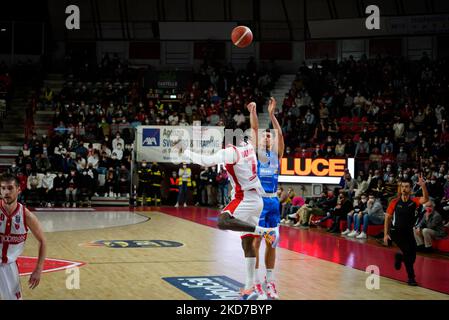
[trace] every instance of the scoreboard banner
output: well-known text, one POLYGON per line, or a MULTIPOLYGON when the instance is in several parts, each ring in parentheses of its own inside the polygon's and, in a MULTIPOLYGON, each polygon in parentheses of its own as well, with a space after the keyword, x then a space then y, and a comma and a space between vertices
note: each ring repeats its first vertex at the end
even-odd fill
MULTIPOLYGON (((184 140, 193 152, 201 153, 207 155, 218 152, 222 147, 224 135, 224 127, 216 126, 138 126, 136 134, 136 159, 139 163, 144 160, 151 162, 180 164, 181 160, 178 154, 172 150, 173 145, 180 140, 184 140)), ((188 158, 181 161, 189 162, 188 158)))
POLYGON ((319 158, 315 159, 309 158, 283 158, 281 161, 280 173, 279 178, 279 182, 288 183, 311 183, 334 184, 339 184, 341 179, 344 175, 344 172, 347 168, 354 179, 354 158, 335 158, 329 159, 319 158))

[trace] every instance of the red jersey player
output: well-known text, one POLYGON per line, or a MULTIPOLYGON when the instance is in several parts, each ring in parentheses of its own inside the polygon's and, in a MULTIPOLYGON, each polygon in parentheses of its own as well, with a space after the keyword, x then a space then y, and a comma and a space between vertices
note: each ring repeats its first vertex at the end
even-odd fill
POLYGON ((33 289, 38 286, 43 268, 46 252, 46 243, 43 231, 41 226, 35 215, 33 214, 21 204, 16 201, 20 192, 19 180, 14 175, 8 174, 3 174, 0 178, 0 184, 2 199, 0 203, 0 251, 1 255, 0 270, 0 298, 4 300, 22 300, 22 294, 16 260, 23 251, 27 237, 28 228, 29 228, 39 243, 39 255, 37 264, 29 280, 29 287, 33 289))
POLYGON ((262 236, 275 248, 279 241, 279 228, 265 228, 258 226, 259 219, 263 206, 262 196, 264 191, 257 175, 257 161, 256 152, 252 144, 248 142, 243 141, 236 146, 230 145, 216 153, 212 155, 204 155, 185 150, 184 155, 192 160, 192 162, 208 167, 224 163, 230 178, 230 182, 232 186, 232 197, 230 202, 221 212, 218 218, 218 228, 222 230, 229 230, 241 232, 242 245, 245 257, 246 271, 246 276, 245 287, 241 293, 241 300, 250 300, 257 299, 258 293, 254 290, 256 258, 256 252, 253 242, 253 238, 258 235, 262 236))

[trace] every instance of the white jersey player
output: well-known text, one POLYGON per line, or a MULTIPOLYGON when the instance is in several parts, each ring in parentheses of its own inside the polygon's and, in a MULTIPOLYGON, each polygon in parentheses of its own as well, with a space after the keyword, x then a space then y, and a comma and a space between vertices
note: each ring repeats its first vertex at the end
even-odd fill
POLYGON ((8 174, 3 174, 0 178, 0 184, 2 199, 0 202, 0 252, 1 256, 0 267, 0 299, 5 300, 22 300, 22 294, 17 263, 17 259, 23 251, 27 237, 28 230, 32 230, 31 231, 39 243, 39 255, 37 264, 29 280, 29 285, 32 290, 39 284, 45 258, 46 244, 43 231, 35 215, 33 214, 21 204, 17 202, 17 197, 20 192, 19 181, 15 176, 8 174))
POLYGON ((263 206, 262 195, 264 191, 257 174, 257 159, 255 150, 251 143, 243 142, 236 146, 230 145, 217 153, 209 156, 200 154, 185 150, 183 154, 196 163, 206 167, 224 163, 229 176, 232 187, 232 197, 230 203, 223 209, 218 218, 218 228, 224 230, 229 230, 241 232, 242 246, 244 251, 246 267, 246 280, 245 287, 241 293, 241 300, 257 299, 258 295, 254 289, 256 257, 256 252, 252 242, 255 236, 263 236, 273 247, 277 246, 279 239, 279 228, 264 228, 258 226, 259 219, 263 206))

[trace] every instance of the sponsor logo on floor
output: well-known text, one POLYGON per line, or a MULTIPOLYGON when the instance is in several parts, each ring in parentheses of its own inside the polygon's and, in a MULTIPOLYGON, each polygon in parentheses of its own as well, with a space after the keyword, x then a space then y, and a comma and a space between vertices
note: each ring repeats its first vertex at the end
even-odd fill
POLYGON ((241 283, 226 276, 199 276, 195 277, 167 277, 161 278, 164 280, 189 295, 199 300, 234 300, 240 298, 240 290, 244 285, 241 283))
POLYGON ((180 247, 185 244, 179 242, 167 240, 98 240, 90 242, 81 244, 79 246, 90 247, 97 247, 118 248, 159 248, 180 247))
MULTIPOLYGON (((44 262, 43 273, 53 272, 58 271, 64 270, 85 265, 85 262, 78 262, 66 260, 46 258, 44 262)), ((18 258, 17 262, 19 270, 20 276, 24 276, 29 275, 33 272, 37 263, 37 257, 22 256, 18 258)))

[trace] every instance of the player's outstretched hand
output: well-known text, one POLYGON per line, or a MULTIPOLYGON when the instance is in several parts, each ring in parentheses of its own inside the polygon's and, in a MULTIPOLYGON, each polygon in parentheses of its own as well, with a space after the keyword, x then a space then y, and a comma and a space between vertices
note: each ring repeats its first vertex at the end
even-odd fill
POLYGON ((269 101, 268 110, 269 115, 274 115, 274 114, 276 107, 276 101, 274 97, 270 97, 269 101))
POLYGON ((41 270, 39 269, 35 269, 31 275, 29 279, 29 288, 32 289, 36 288, 39 285, 41 276, 41 270))
POLYGON ((426 184, 426 182, 422 174, 422 172, 419 176, 418 182, 417 183, 419 186, 424 187, 426 184))
POLYGON ((250 102, 249 104, 248 102, 247 108, 250 113, 252 113, 256 111, 256 103, 254 102, 250 102))

